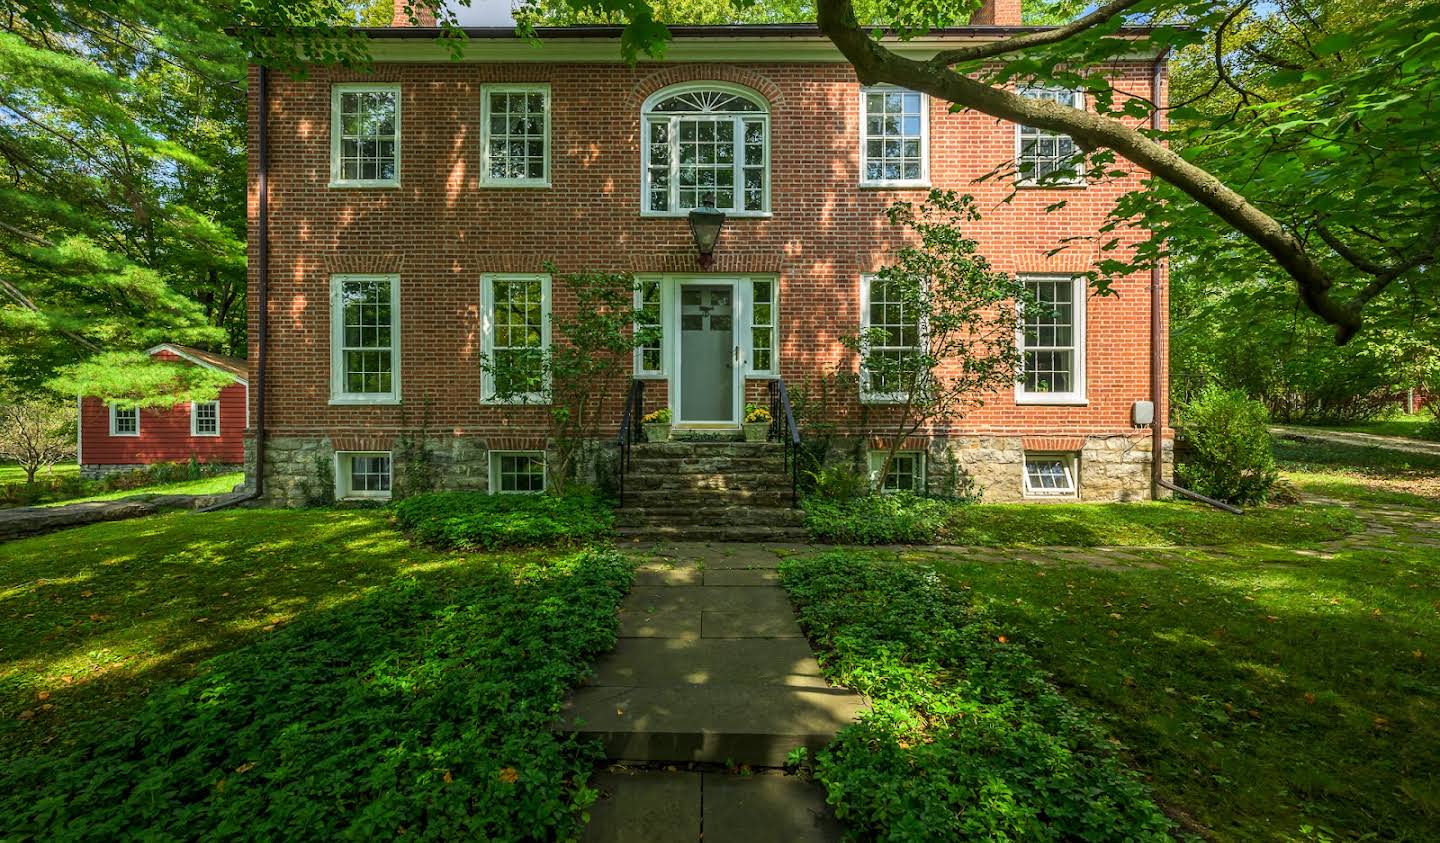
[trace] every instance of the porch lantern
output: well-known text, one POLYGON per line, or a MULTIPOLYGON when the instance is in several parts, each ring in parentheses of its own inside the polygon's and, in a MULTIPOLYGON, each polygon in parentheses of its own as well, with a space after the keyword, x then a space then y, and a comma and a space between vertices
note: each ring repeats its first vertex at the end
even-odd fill
POLYGON ((713 263, 713 251, 726 218, 726 214, 718 210, 711 204, 693 209, 687 214, 693 237, 697 248, 699 265, 703 269, 709 269, 713 263))

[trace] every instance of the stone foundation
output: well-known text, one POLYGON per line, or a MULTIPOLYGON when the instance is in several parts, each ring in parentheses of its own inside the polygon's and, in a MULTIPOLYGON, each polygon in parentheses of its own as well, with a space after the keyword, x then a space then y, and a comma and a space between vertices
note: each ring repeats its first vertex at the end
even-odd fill
MULTIPOLYGON (((81 478, 89 480, 102 479, 110 475, 146 470, 150 464, 81 464, 79 472, 81 478)), ((218 474, 243 471, 244 465, 206 463, 205 467, 218 474)), ((250 462, 249 454, 247 450, 247 466, 250 462)))
MULTIPOLYGON (((925 439, 927 488, 931 494, 956 494, 967 476, 985 502, 1114 501, 1146 500, 1150 497, 1150 436, 1117 434, 1076 437, 979 436, 925 439), (1028 444, 1033 450, 1077 450, 1078 495, 1028 498, 1023 493, 1023 458, 1028 444)), ((390 450, 392 454, 392 483, 396 496, 430 489, 488 491, 489 481, 489 445, 480 437, 432 437, 425 440, 427 455, 423 460, 408 459, 398 445, 357 447, 343 443, 339 450, 390 450)), ((293 507, 325 505, 334 501, 334 455, 337 448, 330 437, 274 437, 267 439, 265 503, 276 506, 293 507)), ((615 485, 617 451, 608 440, 596 443, 579 457, 573 482, 609 490, 615 485)), ((846 465, 865 471, 871 442, 857 437, 830 439, 822 457, 825 465, 846 465)), ((1172 442, 1166 441, 1165 477, 1173 475, 1172 442)), ((253 461, 253 442, 246 441, 247 459, 253 461)), ((519 449, 506 442, 495 447, 504 450, 519 449)))
MULTIPOLYGON (((1151 438, 1146 435, 1104 435, 1081 437, 986 436, 925 439, 920 448, 925 451, 926 487, 931 494, 958 494, 967 476, 984 502, 1116 501, 1149 500, 1151 438), (1076 464, 1078 495, 1029 497, 1024 494, 1023 469, 1027 440, 1035 440, 1039 447, 1030 446, 1035 452, 1063 451, 1080 454, 1076 464)), ((847 465, 857 470, 868 471, 868 451, 881 447, 862 438, 836 438, 831 441, 824 462, 828 465, 847 465)), ((1171 442, 1167 441, 1164 456, 1166 478, 1172 476, 1173 460, 1171 442)))

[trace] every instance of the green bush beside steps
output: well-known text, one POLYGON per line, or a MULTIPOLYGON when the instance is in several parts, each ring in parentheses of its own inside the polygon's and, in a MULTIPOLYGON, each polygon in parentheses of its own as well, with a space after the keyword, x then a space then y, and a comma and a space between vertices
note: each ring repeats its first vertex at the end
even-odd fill
POLYGON ((614 521, 613 502, 599 495, 590 493, 563 496, 541 495, 492 495, 481 492, 442 492, 417 495, 395 502, 393 509, 398 526, 416 540, 443 549, 473 550, 580 544, 605 539, 613 535, 614 521))

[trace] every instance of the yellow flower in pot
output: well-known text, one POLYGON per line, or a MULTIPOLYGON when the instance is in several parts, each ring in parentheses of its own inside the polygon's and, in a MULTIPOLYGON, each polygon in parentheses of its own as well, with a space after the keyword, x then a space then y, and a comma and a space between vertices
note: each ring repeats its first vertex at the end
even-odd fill
POLYGON ((743 429, 746 442, 762 442, 766 441, 773 417, 768 409, 759 405, 747 404, 745 408, 743 429))
POLYGON ((644 415, 641 420, 645 432, 646 440, 650 442, 663 442, 668 441, 670 434, 672 417, 669 408, 662 408, 644 415))

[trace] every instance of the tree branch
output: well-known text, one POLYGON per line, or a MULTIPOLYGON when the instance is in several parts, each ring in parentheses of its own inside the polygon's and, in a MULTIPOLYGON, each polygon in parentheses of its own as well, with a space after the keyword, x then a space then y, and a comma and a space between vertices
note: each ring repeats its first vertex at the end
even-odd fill
MULTIPOLYGON (((954 64, 984 59, 1060 42, 1093 27, 1103 24, 1140 4, 1144 0, 1112 0, 1105 5, 1067 25, 1059 27, 937 53, 930 63, 946 67, 954 64)), ((819 4, 822 8, 827 4, 826 0, 820 0, 819 4)))
MULTIPOLYGON (((852 63, 862 84, 890 83, 925 93, 1001 119, 1069 135, 1083 149, 1108 148, 1183 192, 1262 248, 1296 281, 1300 297, 1311 311, 1336 327, 1336 342, 1346 343, 1361 326, 1359 302, 1338 301, 1331 294, 1334 283, 1329 273, 1309 255, 1303 242, 1272 218, 1207 171, 1187 161, 1166 146, 1120 120, 1042 100, 1026 98, 950 70, 947 61, 919 61, 906 58, 871 39, 856 21, 851 0, 818 0, 818 27, 852 63)), ((1074 25, 1050 32, 1077 32, 1074 25)))

